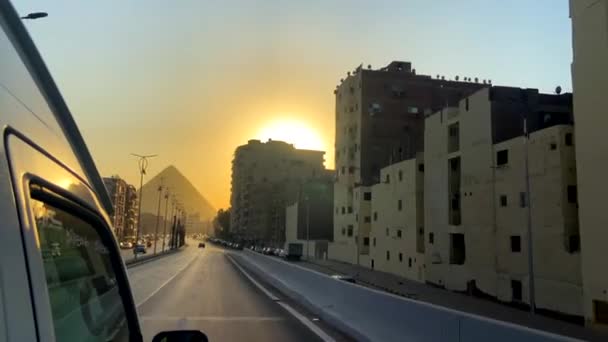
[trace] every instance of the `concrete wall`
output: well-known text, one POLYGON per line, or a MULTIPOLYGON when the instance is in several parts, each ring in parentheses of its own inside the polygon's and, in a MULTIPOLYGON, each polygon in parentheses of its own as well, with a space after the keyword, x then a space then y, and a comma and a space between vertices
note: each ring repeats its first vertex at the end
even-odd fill
MULTIPOLYGON (((605 199, 608 192, 608 183, 604 180, 608 172, 608 142, 605 135, 608 130, 608 116, 604 105, 608 87, 608 0, 570 0, 570 16, 572 20, 573 56, 572 71, 576 141, 580 226, 582 254, 582 273, 584 288, 584 312, 587 322, 591 324, 598 323, 594 313, 594 301, 608 302, 608 274, 606 270, 608 231, 608 212, 605 199)), ((603 321, 602 325, 608 325, 608 321, 603 321)), ((604 311, 604 317, 608 316, 604 311)))
POLYGON ((370 253, 370 266, 373 259, 374 269, 398 275, 416 281, 424 281, 425 258, 424 253, 418 251, 418 243, 419 230, 423 228, 419 217, 422 213, 421 192, 422 194, 422 173, 417 166, 422 162, 422 154, 418 158, 402 161, 386 167, 381 170, 381 183, 372 186, 372 194, 371 209, 372 215, 370 253), (401 201, 401 209, 399 209, 399 201, 401 201))

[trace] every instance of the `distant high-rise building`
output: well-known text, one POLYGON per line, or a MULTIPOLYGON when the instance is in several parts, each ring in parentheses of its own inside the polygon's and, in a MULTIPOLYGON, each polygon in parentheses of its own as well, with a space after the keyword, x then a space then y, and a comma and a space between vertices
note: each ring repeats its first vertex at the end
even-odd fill
POLYGON ((285 241, 285 207, 297 197, 301 184, 311 179, 327 176, 327 172, 323 165, 325 152, 319 151, 296 149, 293 145, 280 141, 269 141, 265 143, 255 140, 250 140, 248 144, 240 146, 236 149, 232 165, 231 200, 231 219, 230 232, 242 238, 261 241, 279 246, 285 241))
POLYGON ((608 326, 608 273, 606 269, 608 233, 608 210, 606 210, 606 195, 608 191, 608 184, 605 180, 608 170, 608 117, 604 104, 608 90, 608 0, 570 0, 570 16, 572 21, 573 59, 571 70, 573 83, 577 171, 579 190, 581 245, 584 310, 586 324, 608 326))
POLYGON ((119 176, 115 175, 115 176, 103 178, 104 184, 112 201, 114 208, 114 212, 111 217, 113 228, 116 236, 120 239, 124 238, 126 236, 131 236, 135 235, 137 227, 138 195, 134 186, 129 184, 119 176))
POLYGON ((356 217, 369 217, 370 206, 363 202, 360 207, 363 212, 354 212, 354 188, 363 187, 371 194, 370 186, 379 182, 380 169, 398 161, 414 158, 417 152, 423 151, 424 137, 424 116, 442 107, 455 104, 461 99, 479 89, 488 86, 485 81, 479 82, 464 82, 447 80, 441 76, 434 78, 430 76, 417 74, 409 62, 394 61, 387 66, 377 70, 358 68, 341 81, 335 91, 335 157, 336 179, 334 194, 334 204, 336 212, 334 220, 334 233, 335 241, 330 248, 330 258, 356 263, 360 259, 357 251, 368 251, 368 248, 362 248, 362 243, 369 240, 369 225, 356 221, 356 217), (342 235, 341 231, 352 229, 352 234, 342 235))

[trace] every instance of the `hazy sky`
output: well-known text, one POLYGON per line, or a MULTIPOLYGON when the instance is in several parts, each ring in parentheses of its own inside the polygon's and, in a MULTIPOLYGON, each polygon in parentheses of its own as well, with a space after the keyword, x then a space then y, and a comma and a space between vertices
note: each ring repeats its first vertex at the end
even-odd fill
POLYGON ((50 17, 26 23, 75 117, 102 175, 118 174, 134 184, 138 182, 136 161, 128 153, 159 154, 150 164, 151 176, 171 163, 182 171, 217 208, 229 206, 231 160, 234 148, 257 136, 280 118, 304 123, 319 136, 326 153, 326 166, 333 169, 334 101, 333 90, 341 77, 361 63, 377 68, 395 60, 411 61, 419 73, 452 77, 457 75, 492 79, 494 84, 539 88, 551 92, 558 84, 570 92, 571 35, 567 0, 413 0, 375 1, 197 0, 131 1, 13 0, 18 12, 47 11, 50 17))

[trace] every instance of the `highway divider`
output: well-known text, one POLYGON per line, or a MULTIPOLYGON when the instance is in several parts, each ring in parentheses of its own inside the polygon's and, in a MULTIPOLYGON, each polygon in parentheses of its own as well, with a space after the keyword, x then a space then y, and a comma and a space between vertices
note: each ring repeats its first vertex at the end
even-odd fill
POLYGON ((295 263, 245 250, 241 252, 233 252, 234 259, 242 266, 276 288, 285 295, 298 302, 325 321, 360 341, 452 341, 456 342, 493 340, 491 342, 522 341, 578 341, 570 338, 455 310, 398 296, 336 279, 324 274, 300 266, 295 263))
POLYGON ((183 246, 176 249, 172 249, 157 253, 158 254, 152 254, 141 257, 141 256, 136 259, 135 258, 127 260, 125 262, 126 267, 129 268, 135 267, 149 262, 168 255, 173 254, 182 250, 183 246))

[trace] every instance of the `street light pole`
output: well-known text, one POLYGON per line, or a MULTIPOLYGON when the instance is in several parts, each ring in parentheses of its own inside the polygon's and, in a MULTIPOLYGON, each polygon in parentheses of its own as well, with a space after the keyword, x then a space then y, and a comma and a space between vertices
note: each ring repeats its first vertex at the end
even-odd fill
POLYGON ((527 235, 528 245, 527 243, 528 255, 529 281, 529 290, 530 312, 535 314, 535 292, 534 269, 533 242, 532 222, 531 205, 532 204, 531 197, 529 173, 529 136, 527 124, 527 113, 523 120, 524 140, 525 160, 525 178, 527 210, 527 235))
POLYGON ((309 248, 310 246, 310 235, 309 237, 310 230, 309 232, 310 224, 310 205, 308 196, 305 196, 306 206, 306 229, 307 251, 306 253, 308 261, 310 258, 309 248))
POLYGON ((166 189, 165 196, 164 196, 166 204, 165 207, 165 212, 163 222, 163 237, 162 248, 162 252, 164 252, 165 248, 166 235, 167 217, 168 210, 169 194, 169 190, 166 186, 166 189))
POLYGON ((156 254, 157 246, 158 232, 160 216, 160 210, 162 194, 163 185, 163 179, 161 176, 160 184, 158 188, 159 195, 158 198, 158 202, 156 219, 156 223, 154 239, 154 249, 153 254, 156 254))
MULTIPOLYGON (((143 178, 146 172, 148 165, 148 158, 154 157, 157 155, 140 155, 131 153, 133 154, 130 154, 139 158, 138 163, 140 174, 140 189, 139 194, 138 217, 138 224, 136 236, 136 245, 139 241, 141 236, 141 208, 143 193, 142 194, 143 184, 143 178)), ((137 259, 137 253, 135 253, 133 258, 137 259)))

